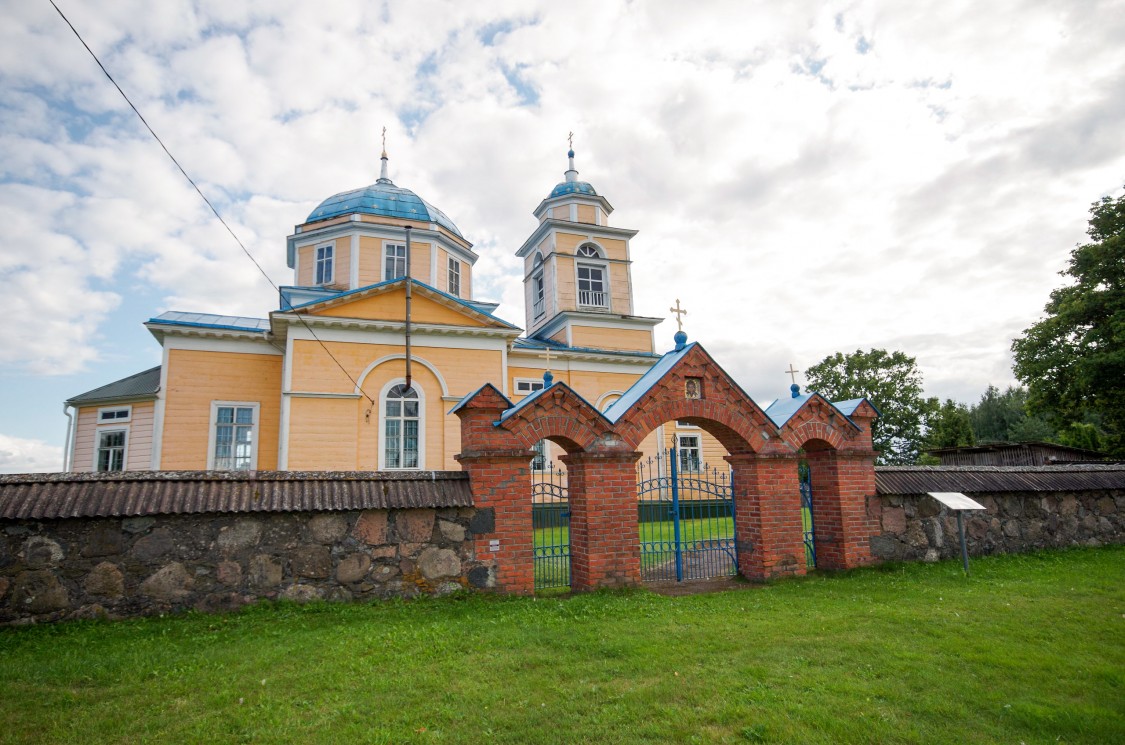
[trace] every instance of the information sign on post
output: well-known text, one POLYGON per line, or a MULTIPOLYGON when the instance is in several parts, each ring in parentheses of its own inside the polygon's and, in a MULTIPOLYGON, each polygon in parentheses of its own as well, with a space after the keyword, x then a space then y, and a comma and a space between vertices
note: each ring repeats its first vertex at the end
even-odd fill
POLYGON ((950 510, 956 513, 964 572, 969 575, 969 565, 963 518, 963 512, 969 510, 985 510, 986 508, 962 493, 956 492, 928 492, 929 495, 950 510))

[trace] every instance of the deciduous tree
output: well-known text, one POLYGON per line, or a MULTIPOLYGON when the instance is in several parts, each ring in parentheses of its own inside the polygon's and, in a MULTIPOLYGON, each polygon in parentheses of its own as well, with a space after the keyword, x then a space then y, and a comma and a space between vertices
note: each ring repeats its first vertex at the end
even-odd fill
POLYGON ((1047 316, 1030 327, 1013 344, 1015 375, 1029 388, 1029 409, 1046 414, 1059 429, 1069 427, 1071 423, 1096 421, 1104 431, 1108 451, 1117 456, 1125 455, 1125 193, 1116 199, 1104 198, 1091 206, 1088 232, 1092 242, 1074 248, 1067 268, 1061 273, 1073 282, 1053 291, 1045 309, 1047 316))
POLYGON ((969 409, 969 416, 977 440, 981 442, 1016 442, 1049 441, 1056 439, 1055 430, 1042 415, 1029 416, 1027 404, 1028 396, 1027 390, 1021 387, 1010 386, 1003 392, 990 384, 977 403, 969 409))
POLYGON ((922 440, 923 415, 926 404, 922 397, 922 378, 915 359, 899 351, 891 352, 881 349, 872 349, 866 352, 859 350, 851 354, 834 353, 806 371, 809 389, 820 393, 833 401, 867 397, 882 413, 874 424, 872 434, 875 447, 880 453, 877 462, 884 464, 913 464, 918 457, 922 440))
POLYGON ((936 397, 927 400, 925 423, 926 430, 924 444, 926 449, 932 449, 971 446, 975 444, 976 440, 970 418, 969 410, 966 406, 949 398, 941 404, 936 397))

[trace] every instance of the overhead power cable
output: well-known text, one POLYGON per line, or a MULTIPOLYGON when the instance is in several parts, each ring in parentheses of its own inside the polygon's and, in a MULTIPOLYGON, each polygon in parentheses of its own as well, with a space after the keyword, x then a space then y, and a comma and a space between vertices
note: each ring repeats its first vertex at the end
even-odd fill
MULTIPOLYGON (((141 113, 63 12, 53 0, 48 0, 90 55, 107 78, 113 85, 176 167, 235 241, 247 257, 281 298, 280 289, 251 253, 219 212, 149 124, 141 113)), ((294 313, 295 316, 324 351, 355 386, 358 391, 366 397, 373 407, 375 403, 371 397, 364 394, 358 382, 328 348, 300 313, 294 313)))

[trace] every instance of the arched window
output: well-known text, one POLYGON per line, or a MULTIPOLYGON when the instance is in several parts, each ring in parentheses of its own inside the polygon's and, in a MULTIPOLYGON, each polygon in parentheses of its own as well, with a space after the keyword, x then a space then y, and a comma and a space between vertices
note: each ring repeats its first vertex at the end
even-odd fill
POLYGON ((606 281, 607 269, 605 263, 593 263, 589 260, 603 260, 602 254, 597 247, 589 244, 583 244, 577 251, 577 256, 579 260, 576 265, 579 307, 606 309, 610 307, 606 281))
POLYGON ((383 434, 381 467, 387 469, 417 469, 422 467, 422 440, 423 434, 422 403, 416 386, 408 390, 400 383, 392 386, 386 391, 383 401, 383 434))

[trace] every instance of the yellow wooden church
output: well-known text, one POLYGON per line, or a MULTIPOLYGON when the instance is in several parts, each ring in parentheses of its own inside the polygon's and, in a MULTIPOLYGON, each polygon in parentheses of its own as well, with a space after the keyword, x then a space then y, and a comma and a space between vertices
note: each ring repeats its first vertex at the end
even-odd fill
MULTIPOLYGON (((515 254, 524 261, 525 330, 494 315, 497 305, 474 296, 473 269, 479 255, 450 218, 411 191, 392 182, 384 149, 380 176, 373 184, 326 198, 287 239, 287 258, 295 284, 281 288, 279 307, 263 319, 166 311, 144 324, 163 348, 162 365, 68 399, 72 420, 66 451, 67 471, 177 470, 328 470, 455 469, 460 443, 459 420, 448 412, 466 395, 491 382, 514 402, 542 387, 547 370, 603 411, 657 361, 653 329, 663 319, 636 314, 631 281, 631 241, 638 231, 610 226, 611 204, 577 173, 572 149, 565 176, 533 210, 538 223, 515 254)), ((651 435, 645 448, 676 444, 692 459, 718 461, 723 451, 698 429, 671 421, 651 435)), ((541 443, 537 465, 551 456, 548 443, 541 443)))

